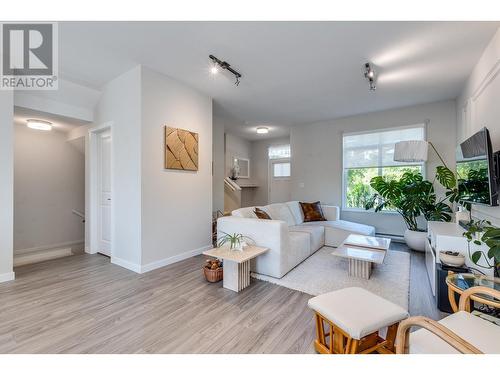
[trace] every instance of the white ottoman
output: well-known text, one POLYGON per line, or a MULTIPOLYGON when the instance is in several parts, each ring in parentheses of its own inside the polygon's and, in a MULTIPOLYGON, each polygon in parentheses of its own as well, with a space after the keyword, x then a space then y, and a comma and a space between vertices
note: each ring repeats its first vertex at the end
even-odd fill
POLYGON ((315 313, 317 337, 315 341, 315 348, 319 353, 342 354, 370 353, 375 351, 386 354, 395 352, 394 343, 399 322, 409 316, 408 312, 399 306, 362 288, 351 287, 320 295, 309 300, 308 305, 315 313), (386 339, 379 336, 378 331, 387 327, 386 339), (325 330, 325 324, 330 327, 325 330))

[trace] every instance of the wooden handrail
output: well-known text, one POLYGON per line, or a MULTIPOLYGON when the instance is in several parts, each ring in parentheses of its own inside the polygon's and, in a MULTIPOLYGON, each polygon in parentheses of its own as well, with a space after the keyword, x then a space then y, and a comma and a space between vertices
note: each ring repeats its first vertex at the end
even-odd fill
POLYGON ((414 326, 417 326, 427 330, 437 336, 460 352, 466 354, 482 354, 482 352, 471 344, 461 338, 453 332, 441 324, 429 318, 421 316, 414 316, 406 319, 399 323, 396 341, 396 354, 407 354, 409 349, 409 335, 410 337, 409 329, 414 326))

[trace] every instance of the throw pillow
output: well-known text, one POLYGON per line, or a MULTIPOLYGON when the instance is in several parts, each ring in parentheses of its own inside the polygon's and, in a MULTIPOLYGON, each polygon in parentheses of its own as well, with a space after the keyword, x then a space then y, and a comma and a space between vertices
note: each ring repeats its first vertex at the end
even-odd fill
POLYGON ((299 202, 303 212, 304 216, 304 222, 322 221, 326 221, 326 219, 323 214, 323 212, 321 208, 320 201, 316 201, 318 202, 311 203, 299 202))
POLYGON ((271 217, 264 211, 256 207, 254 211, 255 215, 260 219, 271 220, 271 217))

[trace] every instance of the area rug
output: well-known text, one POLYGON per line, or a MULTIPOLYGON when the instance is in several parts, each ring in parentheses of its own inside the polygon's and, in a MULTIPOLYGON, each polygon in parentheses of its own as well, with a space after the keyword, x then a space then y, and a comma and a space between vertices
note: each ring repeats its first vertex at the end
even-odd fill
POLYGON ((405 252, 389 250, 382 265, 375 265, 370 280, 349 277, 347 273, 348 263, 346 259, 330 255, 334 248, 328 247, 323 247, 280 279, 255 273, 250 274, 254 278, 310 294, 314 296, 328 292, 348 287, 361 287, 389 300, 408 310, 410 271, 410 254, 405 252))

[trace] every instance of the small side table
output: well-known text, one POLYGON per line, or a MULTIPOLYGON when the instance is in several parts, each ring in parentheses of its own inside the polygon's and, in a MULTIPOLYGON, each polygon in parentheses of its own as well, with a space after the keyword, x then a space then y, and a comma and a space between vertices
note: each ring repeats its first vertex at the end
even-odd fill
POLYGON ((228 247, 215 248, 203 252, 203 254, 212 257, 223 259, 223 287, 234 291, 238 292, 250 285, 250 260, 268 251, 268 248, 253 246, 246 246, 243 251, 232 250, 228 247))
MULTIPOLYGON (((496 278, 488 276, 471 274, 472 273, 451 273, 446 278, 446 283, 448 286, 448 296, 453 312, 458 312, 458 307, 456 303, 454 293, 458 293, 460 295, 467 289, 477 286, 482 286, 498 290, 500 291, 500 278, 496 278)), ((500 308, 500 301, 492 300, 490 296, 476 295, 472 295, 471 300, 479 303, 486 304, 499 308, 500 308)))

